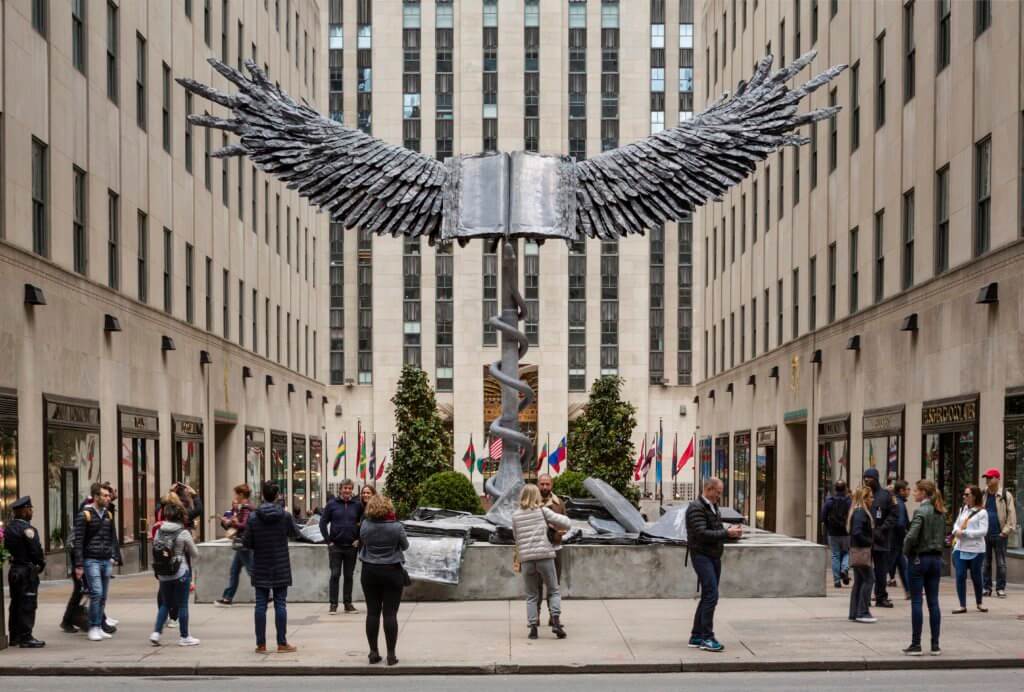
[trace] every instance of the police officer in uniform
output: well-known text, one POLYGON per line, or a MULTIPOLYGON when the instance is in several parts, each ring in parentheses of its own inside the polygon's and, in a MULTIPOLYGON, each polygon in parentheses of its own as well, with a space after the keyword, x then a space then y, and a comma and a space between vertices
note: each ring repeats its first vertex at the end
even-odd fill
POLYGON ((40 648, 46 645, 32 635, 37 607, 37 594, 40 581, 38 575, 45 567, 44 555, 38 532, 30 523, 33 515, 31 498, 26 495, 12 504, 13 518, 8 522, 5 532, 5 545, 11 556, 11 564, 8 576, 8 581, 11 597, 9 611, 9 622, 10 644, 25 648, 40 648))

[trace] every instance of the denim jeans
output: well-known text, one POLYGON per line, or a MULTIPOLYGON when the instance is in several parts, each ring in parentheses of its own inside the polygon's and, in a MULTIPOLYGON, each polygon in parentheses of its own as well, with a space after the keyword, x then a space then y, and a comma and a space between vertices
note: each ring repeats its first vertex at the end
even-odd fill
POLYGON ((112 564, 110 559, 101 560, 97 559, 85 559, 83 566, 89 589, 90 600, 89 609, 89 628, 97 628, 102 626, 105 618, 105 607, 112 570, 112 564))
POLYGON ((277 642, 279 646, 287 644, 287 586, 273 588, 255 587, 255 609, 254 613, 256 641, 258 646, 266 646, 266 617, 268 602, 272 595, 274 605, 277 642))
POLYGON ((247 574, 251 577, 252 569, 252 551, 248 550, 236 550, 234 555, 230 569, 229 578, 229 583, 222 595, 223 599, 229 601, 233 600, 239 586, 240 574, 243 567, 245 568, 247 574))
POLYGON ((691 637, 706 640, 715 638, 714 631, 714 615, 719 596, 718 588, 721 572, 721 560, 704 555, 691 553, 690 557, 699 582, 700 592, 700 599, 695 613, 691 637))
POLYGON ((874 583, 874 576, 873 567, 853 567, 854 577, 851 592, 848 616, 851 620, 864 617, 871 617, 870 607, 872 590, 874 583))
POLYGON ((189 635, 189 613, 188 606, 191 581, 191 573, 187 570, 181 578, 159 582, 160 600, 154 631, 158 633, 162 633, 171 608, 177 609, 181 637, 186 639, 189 635))
POLYGON ((937 647, 939 643, 941 616, 939 604, 939 587, 942 569, 942 558, 938 555, 922 555, 911 559, 909 568, 912 614, 912 644, 920 645, 923 625, 922 590, 927 601, 932 646, 937 647))
POLYGON ((828 536, 828 542, 831 552, 831 559, 833 582, 839 582, 842 576, 848 573, 849 569, 849 556, 850 540, 849 536, 828 536))
POLYGON ((976 554, 970 559, 962 559, 960 551, 953 551, 953 560, 955 571, 956 590, 960 606, 966 608, 966 586, 967 576, 969 571, 974 589, 976 604, 981 606, 983 597, 983 588, 982 569, 984 561, 984 555, 976 554))
POLYGON ((986 537, 986 548, 984 558, 984 589, 991 591, 993 586, 992 571, 992 564, 994 558, 996 575, 995 586, 996 590, 1005 590, 1006 586, 1007 562, 1007 536, 986 537))

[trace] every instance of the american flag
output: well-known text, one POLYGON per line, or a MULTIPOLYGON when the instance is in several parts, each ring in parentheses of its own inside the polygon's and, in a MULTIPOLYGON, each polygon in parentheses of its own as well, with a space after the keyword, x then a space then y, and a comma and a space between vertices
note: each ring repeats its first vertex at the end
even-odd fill
POLYGON ((503 444, 501 437, 491 437, 489 447, 489 455, 491 459, 500 460, 502 456, 503 444))

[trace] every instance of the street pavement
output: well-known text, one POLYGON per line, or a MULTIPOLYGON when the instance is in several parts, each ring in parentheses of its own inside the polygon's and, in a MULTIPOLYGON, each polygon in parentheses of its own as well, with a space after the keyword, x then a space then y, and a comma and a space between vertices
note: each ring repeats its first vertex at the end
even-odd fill
MULTIPOLYGON (((35 634, 48 642, 42 650, 9 649, 0 653, 0 676, 61 674, 172 675, 319 675, 353 673, 417 674, 644 673, 751 671, 895 670, 917 667, 1024 667, 1024 607, 1024 588, 1011 586, 1008 599, 988 599, 989 613, 949 614, 955 603, 951 579, 942 584, 943 629, 941 657, 908 658, 900 654, 910 637, 910 604, 900 598, 893 609, 875 609, 878 624, 859 624, 847 621, 848 590, 831 590, 826 598, 772 599, 721 599, 715 632, 727 648, 721 653, 704 652, 686 647, 695 600, 566 600, 563 606, 568 639, 559 641, 544 627, 537 641, 526 640, 525 603, 517 601, 403 603, 400 611, 399 664, 393 667, 367 666, 362 603, 359 614, 328 616, 326 604, 289 604, 289 641, 300 649, 295 654, 255 654, 251 605, 228 608, 192 604, 191 633, 203 641, 197 648, 178 647, 176 629, 164 630, 164 646, 152 647, 148 641, 155 615, 155 582, 150 574, 116 578, 111 585, 108 613, 121 621, 115 638, 94 644, 81 635, 66 635, 57 627, 71 586, 66 581, 44 584, 35 634)), ((274 642, 273 615, 268 618, 268 641, 274 642)))

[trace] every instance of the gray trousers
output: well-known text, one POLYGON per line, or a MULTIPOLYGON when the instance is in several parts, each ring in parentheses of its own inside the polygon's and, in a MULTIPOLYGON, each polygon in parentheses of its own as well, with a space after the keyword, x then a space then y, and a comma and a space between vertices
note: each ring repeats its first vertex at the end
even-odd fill
POLYGON ((528 625, 539 625, 539 607, 542 589, 546 589, 548 596, 548 602, 551 615, 557 618, 561 614, 559 585, 553 557, 546 559, 522 562, 521 569, 524 580, 527 597, 527 607, 528 625))

